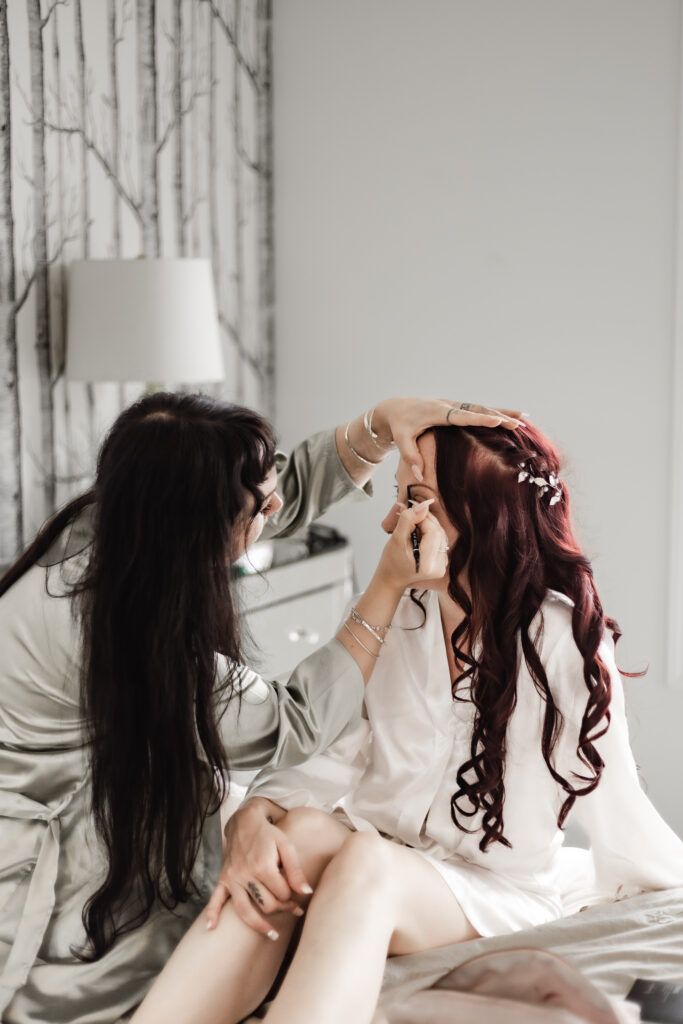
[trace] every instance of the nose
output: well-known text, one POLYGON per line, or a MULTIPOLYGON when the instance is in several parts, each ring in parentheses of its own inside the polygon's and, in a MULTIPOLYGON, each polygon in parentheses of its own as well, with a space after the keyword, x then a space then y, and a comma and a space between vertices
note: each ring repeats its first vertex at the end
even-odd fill
POLYGON ((398 515, 404 510, 396 502, 382 521, 381 526, 384 531, 389 534, 393 533, 397 523, 398 515))
POLYGON ((276 513, 281 509, 283 505, 283 501, 279 494, 275 493, 273 496, 272 501, 270 512, 271 515, 276 513))

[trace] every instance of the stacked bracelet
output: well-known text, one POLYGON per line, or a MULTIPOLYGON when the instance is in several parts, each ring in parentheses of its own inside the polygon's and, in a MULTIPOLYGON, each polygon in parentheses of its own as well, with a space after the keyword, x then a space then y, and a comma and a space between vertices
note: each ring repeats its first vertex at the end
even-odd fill
POLYGON ((363 421, 366 431, 377 448, 385 452, 393 449, 396 447, 396 443, 392 440, 388 442, 380 441, 379 436, 373 429, 372 424, 372 417, 374 413, 374 407, 368 411, 366 411, 363 417, 363 421))
POLYGON ((349 430, 350 422, 347 422, 344 434, 344 440, 353 456, 354 456, 361 462, 369 466, 376 466, 380 464, 382 460, 373 461, 366 458, 359 453, 352 445, 349 438, 349 430))
POLYGON ((364 644, 353 630, 349 627, 348 623, 344 622, 344 627, 351 635, 356 641, 369 655, 375 659, 379 659, 379 654, 377 654, 372 651, 364 644))
POLYGON ((368 623, 360 614, 355 606, 352 606, 349 616, 352 621, 360 625, 370 632, 373 637, 382 645, 386 642, 386 634, 392 625, 380 626, 374 626, 368 623))

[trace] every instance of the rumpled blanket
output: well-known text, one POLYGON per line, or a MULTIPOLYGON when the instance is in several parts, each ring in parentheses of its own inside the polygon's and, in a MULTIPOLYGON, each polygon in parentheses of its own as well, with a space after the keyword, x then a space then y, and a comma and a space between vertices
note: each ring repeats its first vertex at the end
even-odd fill
POLYGON ((636 1024, 640 1019, 639 1008, 634 1004, 605 995, 576 969, 552 953, 536 949, 513 949, 479 955, 456 968, 438 982, 435 988, 419 991, 406 999, 388 1002, 377 1012, 373 1024, 472 1024, 602 1024, 636 1024))
POLYGON ((604 993, 623 999, 636 979, 683 982, 683 888, 641 894, 619 902, 596 905, 573 915, 536 927, 501 936, 461 943, 414 955, 392 958, 387 962, 380 1003, 404 999, 421 989, 430 988, 453 969, 476 956, 493 951, 526 947, 551 951, 575 967, 604 993))

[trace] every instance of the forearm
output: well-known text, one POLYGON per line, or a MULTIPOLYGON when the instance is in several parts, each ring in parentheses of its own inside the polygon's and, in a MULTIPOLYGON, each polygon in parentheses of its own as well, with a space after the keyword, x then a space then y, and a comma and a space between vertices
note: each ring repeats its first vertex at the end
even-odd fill
MULTIPOLYGON (((367 588, 358 600, 355 606, 359 616, 382 636, 385 628, 390 625, 403 593, 403 587, 387 582, 383 576, 376 572, 367 588)), ((382 642, 364 625, 348 617, 336 637, 357 663, 367 684, 381 652, 382 642)))
MULTIPOLYGON (((236 815, 246 817, 270 821, 271 824, 277 825, 287 812, 286 809, 264 796, 252 796, 243 802, 232 817, 236 815)), ((229 822, 225 826, 225 832, 227 837, 229 822)))
POLYGON ((367 413, 363 414, 336 428, 335 437, 337 450, 342 464, 355 483, 360 486, 366 483, 378 465, 382 463, 394 448, 389 427, 384 422, 381 412, 371 410, 367 413), (371 423, 372 434, 369 428, 371 423))
POLYGON ((349 498, 370 497, 372 489, 357 485, 340 458, 337 448, 336 427, 313 435, 295 447, 287 458, 283 453, 277 453, 278 483, 277 490, 283 502, 282 509, 268 519, 262 535, 263 539, 289 535, 305 527, 334 505, 349 498))

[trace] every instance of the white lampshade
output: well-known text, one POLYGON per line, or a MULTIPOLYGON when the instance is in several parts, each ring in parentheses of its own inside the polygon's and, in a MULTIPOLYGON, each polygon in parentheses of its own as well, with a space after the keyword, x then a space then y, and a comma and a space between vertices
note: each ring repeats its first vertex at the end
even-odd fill
POLYGON ((66 377, 73 380, 188 383, 218 381, 225 378, 210 260, 199 259, 144 259, 124 260, 89 260, 72 263, 69 273, 66 377))

